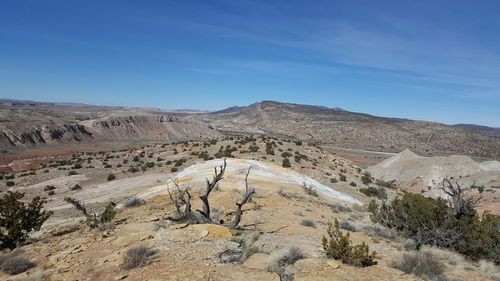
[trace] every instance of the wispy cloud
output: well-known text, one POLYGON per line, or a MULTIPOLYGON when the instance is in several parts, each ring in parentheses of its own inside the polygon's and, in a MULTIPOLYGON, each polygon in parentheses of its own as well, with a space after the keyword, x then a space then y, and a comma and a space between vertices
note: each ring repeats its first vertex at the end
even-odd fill
POLYGON ((279 69, 283 67, 289 71, 290 67, 300 67, 316 65, 317 69, 328 71, 348 67, 378 72, 379 71, 392 72, 397 75, 405 75, 414 80, 468 87, 476 87, 493 91, 500 88, 500 54, 471 42, 464 35, 449 29, 445 26, 433 26, 425 22, 417 22, 391 17, 381 17, 376 20, 384 23, 384 28, 356 24, 343 19, 335 19, 297 18, 291 23, 280 17, 276 7, 261 3, 257 10, 261 12, 260 16, 254 14, 243 18, 237 14, 208 7, 203 7, 202 11, 193 13, 205 13, 208 17, 182 19, 148 16, 146 20, 153 20, 167 24, 174 24, 181 28, 209 34, 217 38, 248 41, 273 48, 284 48, 291 52, 295 50, 301 54, 296 58, 288 56, 287 61, 268 58, 250 60, 242 64, 279 69))

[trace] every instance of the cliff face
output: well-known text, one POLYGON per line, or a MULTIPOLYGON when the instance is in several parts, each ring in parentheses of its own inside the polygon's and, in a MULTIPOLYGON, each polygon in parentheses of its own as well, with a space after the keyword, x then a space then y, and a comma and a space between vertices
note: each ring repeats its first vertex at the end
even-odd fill
POLYGON ((113 117, 104 119, 83 121, 76 123, 70 123, 53 121, 43 124, 36 124, 32 122, 7 122, 0 125, 0 146, 6 148, 10 147, 27 146, 46 144, 68 143, 97 140, 176 140, 210 138, 219 136, 218 132, 202 122, 185 120, 180 117, 161 115, 149 116, 113 117))
POLYGON ((154 116, 143 116, 121 117, 111 118, 103 120, 91 121, 84 121, 89 129, 95 134, 97 138, 108 140, 148 139, 178 140, 187 139, 212 138, 220 135, 219 132, 213 129, 206 124, 195 120, 186 120, 181 117, 162 115, 154 116))
POLYGON ((26 124, 17 124, 9 124, 0 126, 0 144, 2 147, 15 146, 20 146, 44 144, 75 142, 90 140, 94 139, 93 133, 84 126, 80 124, 60 124, 40 125, 30 126, 26 124))

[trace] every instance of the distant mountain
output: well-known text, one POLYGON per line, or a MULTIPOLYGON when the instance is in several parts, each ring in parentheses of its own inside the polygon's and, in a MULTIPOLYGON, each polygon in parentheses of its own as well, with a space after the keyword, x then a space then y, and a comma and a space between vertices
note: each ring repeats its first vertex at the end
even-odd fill
POLYGON ((452 126, 461 128, 470 131, 476 132, 480 134, 496 138, 500 138, 500 128, 497 128, 484 126, 472 124, 457 124, 452 126))
POLYGON ((192 111, 169 111, 152 108, 134 108, 107 106, 96 106, 90 105, 8 100, 0 100, 0 148, 4 149, 37 145, 71 143, 94 141, 113 141, 118 140, 122 141, 143 140, 170 140, 175 141, 180 140, 203 139, 216 137, 222 135, 207 124, 195 120, 187 119, 183 116, 203 113, 192 111))
POLYGON ((347 111, 339 108, 264 101, 247 106, 237 106, 214 112, 204 112, 187 110, 173 111, 151 108, 100 106, 7 100, 0 100, 0 147, 11 147, 38 145, 48 143, 59 143, 106 140, 177 140, 209 138, 230 134, 264 134, 294 138, 321 144, 347 148, 394 152, 398 152, 408 148, 421 154, 460 154, 489 159, 500 159, 500 140, 497 129, 474 125, 459 125, 451 126, 433 122, 417 121, 398 118, 388 118, 347 111))
POLYGON ((423 154, 462 154, 476 157, 500 159, 500 140, 492 137, 458 127, 432 122, 418 121, 396 118, 388 118, 317 106, 283 103, 271 101, 264 101, 249 106, 239 107, 234 107, 204 115, 198 116, 221 132, 230 133, 245 133, 254 134, 265 133, 292 137, 322 144, 342 147, 383 151, 398 152, 408 148, 423 154))

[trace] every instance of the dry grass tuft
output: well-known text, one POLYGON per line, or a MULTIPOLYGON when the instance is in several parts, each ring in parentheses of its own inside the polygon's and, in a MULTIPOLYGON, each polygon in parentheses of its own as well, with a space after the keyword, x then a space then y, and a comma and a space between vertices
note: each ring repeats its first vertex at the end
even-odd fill
POLYGON ((272 255, 270 261, 267 266, 267 271, 275 273, 279 275, 281 281, 290 281, 294 279, 294 273, 293 269, 288 266, 295 264, 293 263, 305 257, 302 252, 298 247, 292 247, 287 250, 278 252, 272 255))
POLYGON ((392 266, 404 272, 409 274, 413 274, 423 279, 435 279, 440 277, 444 270, 444 266, 439 259, 438 259, 429 252, 412 252, 414 253, 404 254, 402 260, 392 266))
POLYGON ((134 197, 125 201, 123 204, 124 207, 129 208, 140 206, 145 204, 146 202, 146 201, 140 198, 134 197))
POLYGON ((123 262, 122 267, 125 269, 129 270, 134 268, 143 266, 149 264, 150 258, 156 253, 148 247, 141 245, 127 250, 123 258, 123 262))
POLYGON ((479 263, 480 271, 483 275, 496 281, 500 281, 500 268, 492 262, 487 261, 485 260, 481 260, 479 263))
POLYGON ((350 222, 346 220, 342 220, 340 223, 340 228, 342 228, 342 229, 350 231, 355 232, 357 231, 356 227, 350 223, 350 222))
POLYGON ((429 253, 435 257, 448 264, 454 266, 463 266, 464 258, 464 256, 454 251, 430 246, 423 246, 420 250, 421 252, 425 252, 429 253))

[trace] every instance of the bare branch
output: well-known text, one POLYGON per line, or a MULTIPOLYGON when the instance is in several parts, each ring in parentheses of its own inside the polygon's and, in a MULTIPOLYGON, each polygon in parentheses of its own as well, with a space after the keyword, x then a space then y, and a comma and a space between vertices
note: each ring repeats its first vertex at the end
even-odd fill
MULTIPOLYGON (((189 191, 189 186, 182 188, 176 179, 170 179, 176 188, 175 192, 168 188, 167 191, 170 199, 176 207, 177 217, 168 217, 167 220, 178 221, 187 221, 193 223, 207 223, 216 224, 211 217, 211 211, 209 201, 209 195, 218 185, 223 178, 227 164, 225 158, 223 165, 214 168, 214 175, 212 180, 210 181, 206 178, 206 188, 203 195, 199 196, 199 197, 203 204, 203 210, 195 210, 198 212, 191 212, 191 195, 189 191), (185 210, 181 210, 183 205, 185 210)), ((223 224, 222 220, 220 224, 229 227, 236 227, 240 223, 243 212, 243 206, 251 200, 252 196, 256 193, 255 189, 249 187, 248 179, 251 169, 249 168, 245 177, 245 191, 241 200, 242 201, 236 203, 236 209, 233 221, 223 224)))
POLYGON ((242 214, 243 214, 243 210, 242 209, 243 205, 250 201, 251 198, 255 193, 256 192, 254 188, 249 188, 248 182, 248 178, 251 168, 252 167, 250 167, 247 172, 245 178, 245 192, 242 199, 239 203, 236 203, 237 208, 235 217, 233 221, 225 225, 232 227, 235 227, 240 223, 242 214))
POLYGON ((220 170, 218 171, 217 167, 214 167, 214 176, 211 182, 207 178, 206 181, 206 187, 205 194, 198 197, 202 200, 203 204, 203 211, 199 210, 197 210, 206 220, 211 221, 210 216, 210 207, 208 198, 213 189, 219 184, 217 183, 223 179, 223 178, 227 163, 226 164, 226 159, 224 159, 223 165, 220 166, 220 170))
POLYGON ((449 196, 451 201, 450 206, 452 215, 456 216, 467 215, 472 215, 475 211, 477 205, 482 198, 481 196, 477 197, 465 195, 465 192, 470 190, 475 187, 475 182, 471 185, 467 187, 462 187, 456 179, 454 184, 449 178, 445 177, 442 182, 442 187, 440 188, 443 192, 449 196))

